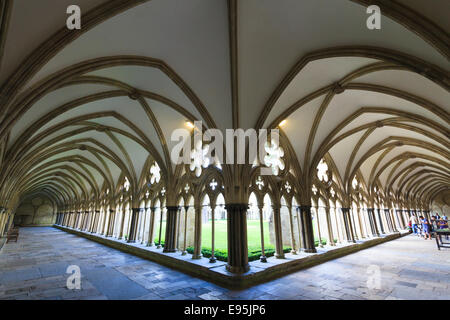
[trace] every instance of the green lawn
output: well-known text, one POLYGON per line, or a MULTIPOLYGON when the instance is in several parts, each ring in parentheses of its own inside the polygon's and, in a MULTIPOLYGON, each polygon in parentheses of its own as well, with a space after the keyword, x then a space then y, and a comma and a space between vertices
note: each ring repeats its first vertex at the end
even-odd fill
MULTIPOLYGON (((247 227, 248 247, 249 251, 257 250, 261 248, 260 233, 260 224, 259 220, 247 220, 247 227)), ((215 249, 227 250, 227 220, 215 220, 215 249)), ((202 225, 202 247, 211 248, 211 238, 212 230, 211 221, 202 225)), ((274 244, 270 244, 269 229, 269 222, 265 220, 263 224, 264 228, 264 243, 266 249, 274 248, 274 244)), ((155 229, 155 235, 154 240, 157 245, 159 236, 159 223, 155 229)), ((161 237, 161 241, 164 242, 165 228, 166 223, 163 219, 161 237)), ((322 241, 326 239, 322 236, 322 241)), ((318 237, 314 240, 318 241, 318 237)), ((297 243, 299 239, 295 239, 297 243)))
MULTIPOLYGON (((247 220, 247 229, 248 243, 249 251, 253 249, 257 249, 261 247, 260 234, 260 225, 259 220, 247 220)), ((227 220, 215 220, 215 249, 227 249, 227 220)), ((202 225, 202 247, 211 248, 211 243, 212 225, 210 220, 209 223, 202 225)), ((264 242, 266 247, 270 244, 269 237, 269 223, 264 221, 264 242)))

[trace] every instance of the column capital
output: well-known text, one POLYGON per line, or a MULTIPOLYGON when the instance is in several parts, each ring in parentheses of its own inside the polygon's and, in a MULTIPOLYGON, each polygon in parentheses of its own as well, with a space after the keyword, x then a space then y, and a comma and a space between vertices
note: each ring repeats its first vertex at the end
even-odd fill
POLYGON ((249 206, 248 204, 244 203, 233 203, 229 204, 225 204, 225 209, 228 210, 237 210, 241 211, 248 210, 249 206))

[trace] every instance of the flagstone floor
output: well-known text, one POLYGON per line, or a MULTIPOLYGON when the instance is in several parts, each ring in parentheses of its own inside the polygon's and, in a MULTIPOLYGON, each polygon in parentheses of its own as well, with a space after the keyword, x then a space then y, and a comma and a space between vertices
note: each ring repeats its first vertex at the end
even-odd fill
POLYGON ((18 242, 5 244, 0 253, 0 299, 166 299, 170 300, 189 299, 256 299, 260 300, 297 299, 450 299, 450 249, 437 250, 435 241, 424 240, 411 235, 376 246, 308 269, 296 272, 278 279, 243 290, 229 290, 203 280, 195 278, 157 264, 50 227, 44 228, 21 228, 18 242), (67 280, 70 275, 66 272, 69 265, 78 265, 81 271, 81 290, 71 290, 67 288, 67 280))

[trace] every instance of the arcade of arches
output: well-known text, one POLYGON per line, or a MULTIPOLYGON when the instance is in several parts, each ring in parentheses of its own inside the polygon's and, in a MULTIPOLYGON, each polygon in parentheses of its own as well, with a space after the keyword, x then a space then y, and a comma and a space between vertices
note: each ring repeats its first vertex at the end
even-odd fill
POLYGON ((449 1, 369 0, 163 0, 59 0, 4 0, 0 9, 0 64, 0 235, 5 235, 13 224, 21 226, 54 224, 109 238, 132 242, 196 259, 208 258, 210 263, 225 262, 228 272, 240 274, 249 271, 249 260, 281 259, 301 252, 314 253, 321 247, 333 248, 405 231, 411 215, 430 217, 431 210, 448 211, 450 181, 449 160, 449 21, 449 1), (275 162, 257 161, 250 165, 224 164, 174 164, 170 155, 176 143, 171 137, 173 131, 180 128, 191 130, 193 122, 202 120, 204 130, 211 128, 280 129, 275 162), (69 31, 65 26, 66 7, 76 1, 82 9, 82 29, 69 31), (381 30, 368 30, 366 6, 375 2, 382 11, 381 30), (274 175, 261 175, 262 167, 270 167, 274 175))

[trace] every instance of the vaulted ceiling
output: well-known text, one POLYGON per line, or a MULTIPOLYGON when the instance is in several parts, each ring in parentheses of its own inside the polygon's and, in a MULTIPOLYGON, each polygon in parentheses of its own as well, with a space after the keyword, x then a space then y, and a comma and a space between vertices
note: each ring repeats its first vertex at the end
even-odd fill
POLYGON ((1 94, 0 99, 1 183, 3 187, 0 197, 3 201, 12 198, 15 192, 24 195, 43 193, 62 201, 70 199, 88 199, 92 193, 98 194, 105 185, 114 189, 126 175, 136 187, 151 161, 156 161, 166 176, 172 175, 175 168, 169 157, 172 148, 171 133, 175 129, 184 127, 186 120, 201 120, 207 128, 273 128, 286 119, 281 129, 290 141, 306 181, 326 152, 332 157, 344 186, 349 186, 355 173, 360 173, 368 187, 379 184, 385 189, 409 197, 432 197, 450 187, 449 152, 449 25, 446 13, 450 12, 450 3, 446 0, 423 1, 307 0, 167 0, 135 1, 76 0, 82 11, 82 28, 78 32, 65 28, 66 8, 74 2, 70 0, 5 0, 0 9, 0 76, 1 94), (368 30, 366 4, 380 5, 382 13, 381 30, 368 30))

